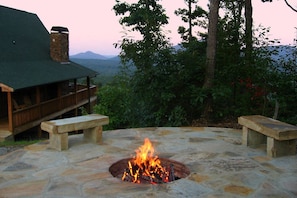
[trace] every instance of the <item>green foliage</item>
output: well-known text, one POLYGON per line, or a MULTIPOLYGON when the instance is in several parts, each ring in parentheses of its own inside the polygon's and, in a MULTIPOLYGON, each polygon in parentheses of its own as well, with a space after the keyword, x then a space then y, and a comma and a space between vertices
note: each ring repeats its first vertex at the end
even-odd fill
MULTIPOLYGON (((170 50, 165 50, 160 53, 160 58, 155 60, 155 66, 146 71, 146 73, 137 71, 134 75, 131 81, 131 87, 133 87, 134 92, 133 96, 136 100, 134 103, 138 108, 143 110, 146 114, 141 115, 142 120, 139 124, 147 126, 162 126, 169 125, 170 122, 176 122, 171 115, 171 121, 169 121, 169 118, 172 113, 172 111, 176 111, 175 106, 179 104, 174 103, 179 97, 179 92, 183 90, 178 90, 179 85, 176 83, 180 82, 179 77, 180 66, 178 63, 174 64, 174 54, 170 53, 170 50), (146 123, 142 123, 143 120, 146 123)), ((177 119, 183 119, 182 117, 177 119)))
MULTIPOLYGON (((205 73, 205 62, 206 43, 204 39, 199 41, 194 37, 183 41, 180 45, 181 49, 176 51, 170 47, 160 27, 167 23, 167 18, 162 8, 154 1, 141 1, 131 5, 118 2, 114 9, 117 15, 126 16, 119 22, 144 36, 142 40, 134 40, 129 37, 124 37, 121 44, 122 71, 114 78, 113 82, 103 86, 98 92, 99 102, 95 109, 97 113, 108 115, 110 119, 109 129, 135 127, 158 126, 179 126, 191 124, 193 120, 199 119, 204 109, 204 105, 209 96, 212 96, 212 119, 216 121, 221 119, 251 114, 261 114, 271 117, 276 111, 275 104, 279 104, 279 119, 291 123, 297 123, 296 111, 297 107, 297 83, 296 58, 291 60, 281 60, 277 64, 270 58, 278 51, 274 50, 268 50, 267 46, 278 42, 268 40, 269 28, 258 27, 254 32, 254 48, 251 54, 251 60, 247 61, 244 56, 245 50, 243 20, 241 14, 242 2, 227 1, 223 3, 226 15, 220 19, 219 26, 214 87, 210 89, 202 89, 205 73), (153 9, 157 13, 155 17, 148 17, 153 9)), ((183 10, 183 17, 187 16, 183 10)))
POLYGON ((88 112, 86 108, 84 107, 80 107, 79 110, 81 111, 81 115, 88 115, 88 112))
MULTIPOLYGON (((197 5, 198 0, 185 0, 185 4, 187 5, 187 9, 183 8, 180 8, 174 12, 177 16, 181 16, 182 21, 189 24, 187 28, 183 26, 179 26, 178 31, 178 32, 181 36, 181 37, 185 42, 190 41, 194 38, 196 38, 193 34, 193 28, 198 26, 199 28, 200 26, 200 30, 202 29, 206 30, 207 28, 207 24, 206 19, 207 21, 208 13, 203 9, 197 5)), ((202 36, 203 38, 203 33, 200 33, 196 36, 202 36)))
POLYGON ((297 49, 295 46, 295 52, 294 50, 292 56, 288 56, 280 59, 273 65, 270 71, 270 75, 268 80, 269 84, 269 87, 274 96, 269 100, 273 103, 278 100, 279 104, 279 119, 288 123, 297 124, 297 118, 296 114, 297 110, 297 102, 296 104, 297 98, 297 60, 296 55, 297 49))
POLYGON ((130 104, 129 97, 129 93, 130 89, 127 87, 125 82, 123 81, 118 81, 114 84, 109 84, 102 87, 98 92, 98 103, 94 108, 94 112, 99 114, 108 115, 110 120, 109 125, 105 126, 106 129, 125 128, 129 126, 129 116, 130 118, 129 112, 130 104))
MULTIPOLYGON (((145 72, 137 70, 133 72, 127 70, 129 67, 124 69, 124 72, 119 74, 113 83, 103 87, 99 90, 100 96, 99 105, 95 108, 98 113, 106 114, 113 118, 117 113, 118 116, 112 120, 123 123, 128 123, 127 127, 162 126, 175 126, 188 125, 194 117, 199 116, 199 109, 202 103, 194 102, 198 96, 192 93, 200 87, 203 81, 203 75, 201 75, 203 68, 203 58, 195 55, 198 54, 202 55, 205 47, 205 43, 197 43, 191 46, 191 50, 187 51, 183 50, 177 53, 173 53, 171 49, 164 50, 159 52, 159 56, 155 60, 155 65, 145 72), (106 101, 117 106, 116 102, 123 104, 122 100, 124 100, 126 109, 115 108, 103 101, 106 101), (125 119, 121 120, 122 115, 130 119, 125 119), (118 85, 121 89, 113 87, 118 85), (117 100, 109 98, 122 98, 117 100), (111 92, 106 92, 107 88, 111 92), (191 105, 188 103, 192 101, 191 105), (98 107, 100 105, 100 112, 98 107)), ((112 126, 117 128, 125 126, 122 123, 121 126, 112 126)))
POLYGON ((128 28, 133 32, 137 32, 141 35, 142 39, 138 40, 135 40, 130 37, 126 35, 122 41, 119 45, 121 49, 120 56, 125 64, 126 63, 132 61, 138 70, 145 71, 155 64, 154 61, 159 51, 168 48, 169 44, 163 31, 162 32, 162 27, 168 23, 168 18, 164 12, 165 12, 161 5, 157 3, 158 0, 149 1, 145 1, 141 0, 136 3, 129 4, 125 2, 123 3, 117 0, 116 4, 113 8, 116 14, 122 16, 120 20, 120 24, 124 25, 128 28))

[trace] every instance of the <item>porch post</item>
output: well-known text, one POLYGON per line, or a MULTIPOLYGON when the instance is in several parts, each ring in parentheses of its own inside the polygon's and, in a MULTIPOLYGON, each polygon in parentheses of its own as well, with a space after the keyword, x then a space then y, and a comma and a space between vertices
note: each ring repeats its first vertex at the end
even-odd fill
POLYGON ((11 133, 13 134, 14 123, 13 122, 13 105, 12 98, 12 94, 11 92, 7 92, 8 109, 8 119, 9 127, 9 131, 13 132, 11 133))
MULTIPOLYGON (((75 93, 75 105, 77 105, 78 101, 77 94, 78 87, 77 89, 77 79, 74 79, 74 87, 75 91, 74 89, 75 93)), ((75 110, 75 116, 79 115, 78 114, 78 109, 76 106, 75 110)))
MULTIPOLYGON (((43 117, 41 109, 41 103, 40 105, 41 101, 41 97, 40 88, 38 85, 35 90, 36 92, 36 96, 35 100, 36 98, 36 103, 38 106, 38 110, 39 116, 37 117, 41 118, 43 117)), ((42 136, 42 131, 40 127, 38 129, 38 137, 41 138, 42 136)))
POLYGON ((88 93, 88 105, 87 110, 90 115, 91 111, 91 97, 90 82, 90 78, 88 75, 87 79, 87 83, 88 93))

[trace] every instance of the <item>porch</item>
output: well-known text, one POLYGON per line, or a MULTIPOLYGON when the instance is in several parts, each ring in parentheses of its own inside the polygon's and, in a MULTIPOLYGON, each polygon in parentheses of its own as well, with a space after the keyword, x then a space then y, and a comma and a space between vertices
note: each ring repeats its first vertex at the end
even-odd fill
POLYGON ((90 111, 92 104, 95 104, 97 98, 96 93, 97 89, 96 86, 82 86, 75 92, 71 92, 67 94, 59 96, 53 99, 41 102, 20 108, 12 110, 12 115, 7 118, 2 118, 0 121, 0 141, 3 141, 13 137, 18 134, 31 128, 39 125, 43 121, 53 119, 62 115, 72 110, 75 110, 80 107, 87 105, 86 110, 90 111))

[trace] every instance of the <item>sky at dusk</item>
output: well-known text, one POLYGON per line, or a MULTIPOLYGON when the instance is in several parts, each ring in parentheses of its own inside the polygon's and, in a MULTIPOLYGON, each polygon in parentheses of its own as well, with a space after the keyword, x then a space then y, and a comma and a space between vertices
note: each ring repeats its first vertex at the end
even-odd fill
MULTIPOLYGON (((36 0, 0 0, 0 5, 9 7, 37 14, 49 33, 52 26, 63 26, 69 28, 70 55, 76 54, 82 52, 90 51, 104 55, 117 55, 120 50, 115 48, 113 44, 119 42, 122 38, 123 34, 123 30, 119 22, 120 17, 116 16, 112 8, 115 4, 115 0, 52 0, 48 1, 36 0)), ((253 8, 254 25, 256 28, 260 24, 265 27, 271 27, 270 36, 271 39, 279 39, 282 44, 294 44, 294 40, 297 36, 296 28, 297 26, 297 13, 293 11, 285 4, 284 0, 275 0, 271 3, 262 3, 261 0, 252 0, 253 8)), ((163 0, 159 2, 166 11, 167 16, 169 16, 169 24, 164 27, 171 42, 175 45, 181 41, 180 36, 177 32, 178 26, 185 25, 178 16, 174 16, 174 10, 181 8, 187 8, 183 0, 163 0)), ((207 6, 208 0, 199 0, 198 4, 208 11, 207 6)), ((139 2, 136 0, 126 0, 126 2, 131 3, 139 2)), ((296 8, 296 0, 287 0, 295 3, 296 8)))

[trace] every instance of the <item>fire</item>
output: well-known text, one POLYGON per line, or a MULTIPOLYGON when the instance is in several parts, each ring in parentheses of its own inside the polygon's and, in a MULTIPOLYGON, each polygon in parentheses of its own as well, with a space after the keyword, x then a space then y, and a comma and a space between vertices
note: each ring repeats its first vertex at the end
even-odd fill
POLYGON ((128 181, 136 183, 150 183, 154 184, 159 183, 166 183, 174 180, 173 165, 169 167, 162 167, 161 162, 161 160, 157 157, 159 156, 154 156, 154 152, 155 152, 154 148, 152 144, 148 138, 146 138, 143 145, 139 147, 136 151, 136 156, 129 161, 128 162, 128 166, 126 170, 124 172, 122 178, 123 181, 128 181))

